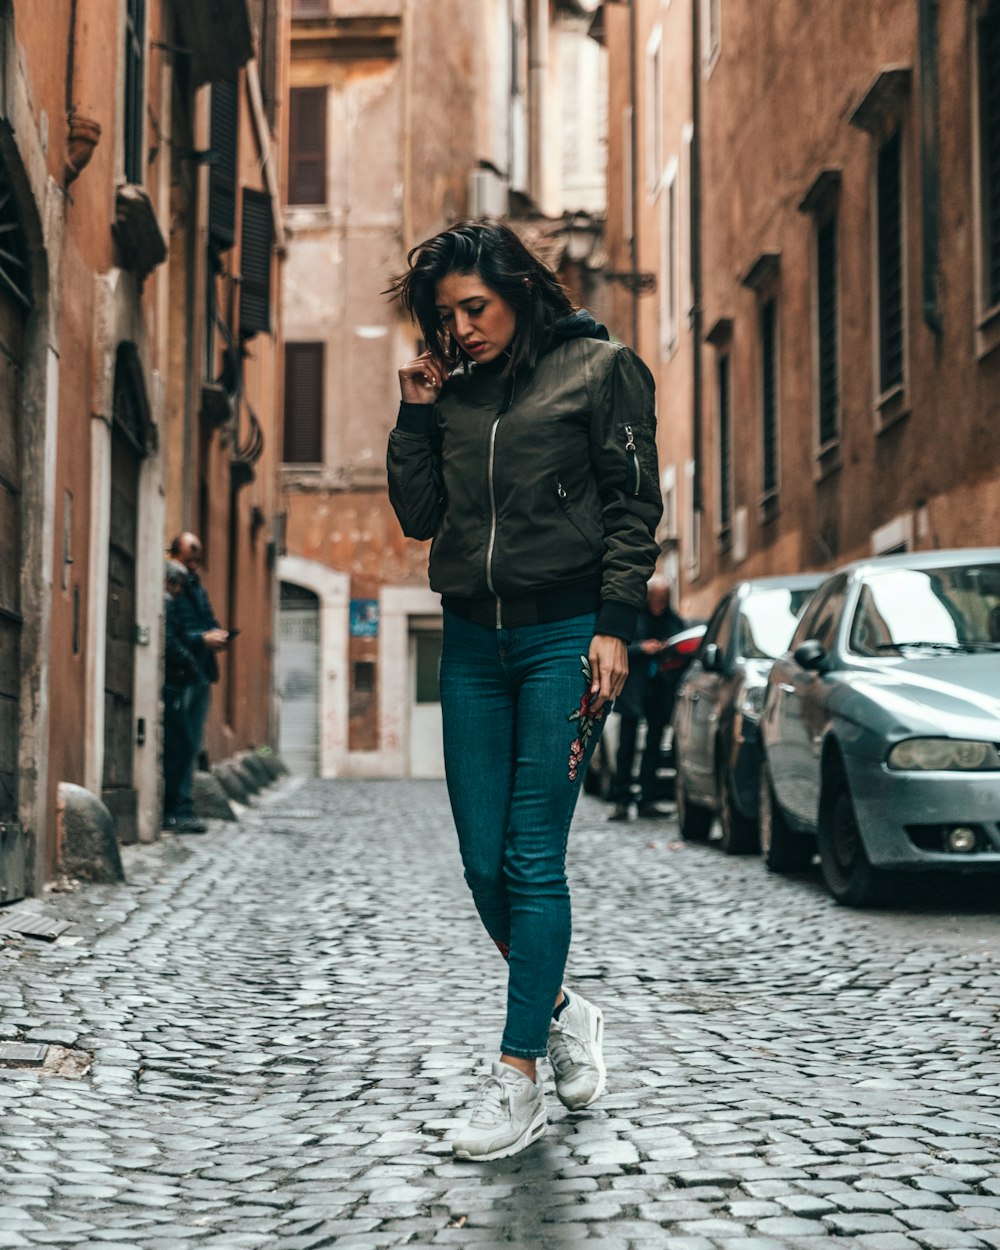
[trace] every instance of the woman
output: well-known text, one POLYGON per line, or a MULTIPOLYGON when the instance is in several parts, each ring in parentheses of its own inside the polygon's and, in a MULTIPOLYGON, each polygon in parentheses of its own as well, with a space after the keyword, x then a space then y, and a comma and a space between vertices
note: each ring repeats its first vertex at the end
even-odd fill
POLYGON ((441 693, 447 784, 467 881, 484 926, 509 964, 507 1013, 500 1053, 452 1147, 457 1158, 492 1159, 514 1155, 546 1132, 546 1112, 535 1063, 548 1053, 559 1099, 572 1110, 588 1106, 604 1091, 603 1015, 577 992, 561 987, 570 939, 570 902, 565 873, 566 842, 581 779, 601 721, 628 674, 626 651, 658 552, 653 533, 660 515, 652 377, 640 360, 583 311, 575 312, 555 276, 505 224, 460 223, 416 247, 393 289, 419 324, 427 349, 399 370, 402 402, 388 451, 389 495, 406 535, 431 541, 430 584, 441 593, 444 612, 441 693))

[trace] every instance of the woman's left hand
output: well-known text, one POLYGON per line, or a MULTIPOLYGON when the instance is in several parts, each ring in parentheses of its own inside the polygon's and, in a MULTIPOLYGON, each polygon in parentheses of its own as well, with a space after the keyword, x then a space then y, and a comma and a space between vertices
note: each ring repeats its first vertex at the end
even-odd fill
POLYGON ((616 699, 621 692, 628 674, 628 656, 626 644, 618 637, 597 634, 593 638, 588 652, 592 675, 590 711, 595 715, 611 700, 616 699))

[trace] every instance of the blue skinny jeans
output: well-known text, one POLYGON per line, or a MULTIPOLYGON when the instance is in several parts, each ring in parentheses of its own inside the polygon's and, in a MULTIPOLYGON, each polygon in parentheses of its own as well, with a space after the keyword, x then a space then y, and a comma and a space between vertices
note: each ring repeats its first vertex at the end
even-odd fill
POLYGON ((491 629, 445 612, 441 669, 441 696, 446 777, 466 878, 482 922, 509 964, 507 1012, 501 1052, 526 1059, 546 1055, 549 1022, 562 982, 571 938, 571 908, 565 866, 568 833, 587 761, 604 723, 598 720, 585 755, 571 776, 571 748, 577 735, 577 722, 569 719, 587 688, 580 660, 588 654, 596 619, 594 614, 511 629, 491 629))

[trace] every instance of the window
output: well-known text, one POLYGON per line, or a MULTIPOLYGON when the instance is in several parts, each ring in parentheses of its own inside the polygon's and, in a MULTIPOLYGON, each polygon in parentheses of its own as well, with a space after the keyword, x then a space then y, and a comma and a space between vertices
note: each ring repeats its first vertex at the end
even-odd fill
POLYGON ((295 205, 317 205, 326 203, 326 180, 327 88, 293 88, 290 93, 289 138, 289 203, 295 205))
POLYGON ((664 149, 663 134, 664 112, 662 29, 656 25, 650 36, 647 46, 647 183, 650 196, 655 197, 659 190, 664 163, 664 149))
POLYGON ((719 506, 718 527, 720 534, 728 534, 732 518, 732 503, 731 392, 730 359, 728 352, 718 356, 716 371, 717 389, 717 448, 718 502, 719 506))
POLYGON ((209 231, 211 243, 220 252, 229 249, 235 241, 235 221, 237 170, 237 148, 239 97, 238 82, 221 80, 211 84, 210 141, 212 160, 210 170, 209 231))
POLYGON ((660 324, 661 336, 661 355, 666 358, 676 346, 679 332, 678 289, 678 220, 677 169, 675 161, 665 178, 661 204, 660 324))
POLYGON ((816 303, 818 430, 820 450, 827 447, 839 437, 840 414, 839 409, 838 243, 837 216, 833 213, 816 228, 816 303))
POLYGON ((981 209, 982 253, 982 302, 987 309, 1000 303, 1000 5, 994 4, 978 21, 978 50, 981 209))
POLYGON ((415 688, 414 699, 417 704, 439 704, 441 700, 440 693, 439 674, 443 636, 441 631, 420 630, 414 632, 415 656, 414 672, 415 688))
POLYGON ((243 196, 240 264, 241 268, 240 299, 240 337, 246 339, 270 330, 271 282, 273 225, 270 195, 265 191, 245 190, 243 196))
POLYGON ((762 487, 765 497, 775 494, 778 489, 778 424, 777 381, 778 371, 777 308, 776 302, 772 297, 761 306, 759 317, 760 322, 762 447, 762 487))
POLYGON ((897 129, 879 149, 877 162, 876 213, 877 222, 878 346, 879 389, 882 394, 902 385, 904 377, 904 315, 901 132, 897 129))
POLYGON ((314 343, 286 343, 285 355, 284 462, 288 464, 317 464, 323 461, 323 428, 324 344, 314 343))
POLYGON ((126 182, 139 185, 144 181, 143 168, 145 127, 145 68, 146 0, 127 0, 126 19, 124 124, 124 174, 126 182))
POLYGON ((843 608, 846 596, 847 578, 842 574, 838 574, 822 585, 807 606, 789 645, 789 649, 793 651, 806 640, 815 639, 828 648, 837 621, 843 608))

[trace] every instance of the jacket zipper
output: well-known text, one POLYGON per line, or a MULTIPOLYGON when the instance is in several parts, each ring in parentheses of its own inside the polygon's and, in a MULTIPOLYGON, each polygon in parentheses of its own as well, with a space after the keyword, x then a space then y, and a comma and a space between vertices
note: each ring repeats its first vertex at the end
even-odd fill
POLYGON ((493 558, 496 542, 498 524, 494 480, 495 448, 497 430, 501 419, 513 402, 515 382, 513 374, 507 396, 492 425, 490 435, 488 465, 488 481, 491 511, 491 528, 486 557, 486 575, 488 588, 496 600, 496 627, 499 631, 502 627, 502 603, 493 583, 492 568, 493 558))
POLYGON ((640 483, 641 471, 631 426, 626 424, 624 428, 626 439, 625 451, 626 455, 626 490, 629 490, 629 477, 633 477, 633 483, 630 493, 634 496, 638 496, 640 483))

